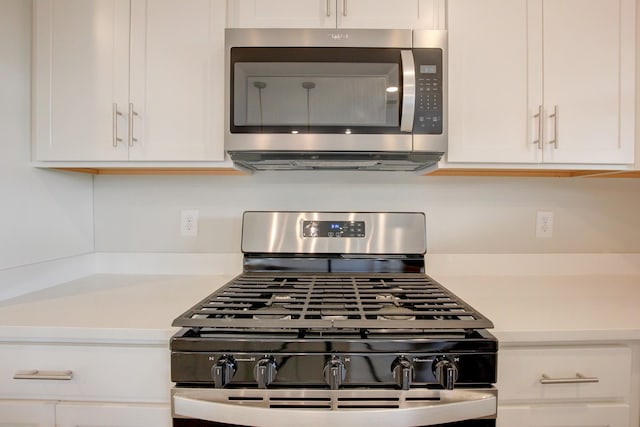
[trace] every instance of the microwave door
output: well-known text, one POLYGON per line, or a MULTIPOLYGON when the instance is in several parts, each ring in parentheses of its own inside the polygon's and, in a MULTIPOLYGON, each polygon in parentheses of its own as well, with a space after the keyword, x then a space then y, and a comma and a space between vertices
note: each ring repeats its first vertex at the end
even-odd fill
POLYGON ((400 131, 403 132, 412 132, 413 128, 415 111, 416 88, 415 79, 415 64, 412 50, 401 50, 401 58, 403 82, 403 90, 401 116, 400 131))

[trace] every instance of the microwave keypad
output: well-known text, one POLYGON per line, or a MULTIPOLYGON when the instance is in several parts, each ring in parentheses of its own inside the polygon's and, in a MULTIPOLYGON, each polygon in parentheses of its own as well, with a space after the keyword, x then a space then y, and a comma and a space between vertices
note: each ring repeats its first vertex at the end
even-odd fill
POLYGON ((414 55, 416 62, 416 99, 414 127, 414 133, 423 134, 442 134, 443 128, 443 101, 442 78, 442 50, 438 49, 414 49, 414 55))

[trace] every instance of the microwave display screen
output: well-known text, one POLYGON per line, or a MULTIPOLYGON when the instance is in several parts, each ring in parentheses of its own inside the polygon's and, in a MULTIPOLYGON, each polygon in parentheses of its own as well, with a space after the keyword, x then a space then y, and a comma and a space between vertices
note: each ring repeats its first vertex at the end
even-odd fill
POLYGON ((420 65, 420 73, 423 74, 436 74, 437 72, 437 66, 435 65, 420 65))

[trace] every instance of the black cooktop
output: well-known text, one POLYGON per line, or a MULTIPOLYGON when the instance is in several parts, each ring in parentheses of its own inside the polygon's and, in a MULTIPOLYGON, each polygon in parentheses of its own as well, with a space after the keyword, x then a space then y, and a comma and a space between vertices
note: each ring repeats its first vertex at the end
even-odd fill
POLYGON ((387 330, 391 331, 428 329, 435 330, 463 330, 493 328, 492 322, 444 287, 423 273, 288 273, 284 272, 266 273, 242 273, 174 320, 173 326, 231 328, 250 329, 255 332, 280 330, 339 329, 365 329, 375 331, 387 330))

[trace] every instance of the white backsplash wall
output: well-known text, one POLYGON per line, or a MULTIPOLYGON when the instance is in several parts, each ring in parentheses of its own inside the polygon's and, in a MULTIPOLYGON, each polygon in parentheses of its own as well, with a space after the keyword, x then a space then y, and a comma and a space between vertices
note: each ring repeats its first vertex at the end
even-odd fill
POLYGON ((428 177, 391 173, 330 173, 281 172, 242 176, 99 176, 95 178, 95 243, 97 252, 186 252, 237 253, 240 249, 241 214, 247 210, 421 211, 426 213, 428 251, 436 253, 640 253, 640 179, 439 177, 428 177), (179 226, 180 212, 184 209, 199 211, 199 233, 197 237, 181 237, 179 226), (535 238, 536 211, 553 211, 553 238, 535 238))
POLYGON ((0 6, 0 213, 0 270, 81 254, 93 251, 93 217, 92 176, 36 169, 30 166, 31 110, 31 1, 21 0, 1 0, 0 6))

